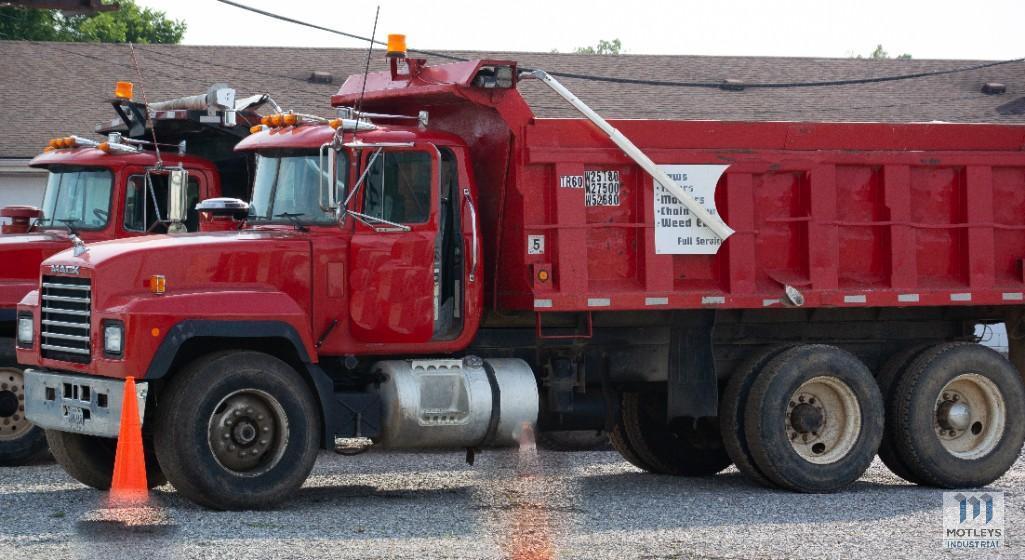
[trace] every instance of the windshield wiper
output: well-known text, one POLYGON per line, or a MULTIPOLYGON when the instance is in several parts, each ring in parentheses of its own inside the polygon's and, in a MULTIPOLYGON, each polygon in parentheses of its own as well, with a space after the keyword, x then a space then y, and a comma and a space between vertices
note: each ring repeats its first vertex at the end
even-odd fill
POLYGON ((303 213, 294 213, 285 212, 275 215, 275 217, 288 219, 293 225, 297 231, 304 232, 309 232, 308 228, 300 222, 299 218, 306 215, 303 213))
POLYGON ((76 236, 77 238, 78 233, 73 224, 78 223, 80 220, 69 218, 64 218, 54 220, 65 225, 70 235, 76 236))

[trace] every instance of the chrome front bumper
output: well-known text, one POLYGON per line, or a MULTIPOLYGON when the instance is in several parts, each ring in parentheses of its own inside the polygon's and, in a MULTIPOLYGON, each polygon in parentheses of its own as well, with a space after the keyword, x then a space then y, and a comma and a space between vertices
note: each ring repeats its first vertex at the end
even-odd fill
MULTIPOLYGON (((29 369, 24 372, 26 418, 41 428, 111 438, 118 438, 124 390, 124 381, 83 375, 64 374, 29 369)), ((136 382, 136 388, 140 420, 144 419, 148 383, 136 382)))

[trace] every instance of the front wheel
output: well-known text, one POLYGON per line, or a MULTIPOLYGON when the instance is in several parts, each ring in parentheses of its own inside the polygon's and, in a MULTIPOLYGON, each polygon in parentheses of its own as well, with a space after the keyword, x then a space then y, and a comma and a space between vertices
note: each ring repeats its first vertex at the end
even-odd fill
POLYGON ((289 365, 272 356, 254 351, 237 351, 215 354, 199 359, 173 378, 164 390, 158 411, 155 444, 158 459, 172 485, 187 498, 209 508, 230 510, 267 508, 287 499, 302 485, 312 469, 319 448, 320 434, 319 412, 309 386, 289 365))
POLYGON ((46 451, 46 438, 43 430, 29 422, 25 416, 24 405, 25 392, 22 370, 12 367, 0 367, 0 466, 16 466, 29 462, 46 451))

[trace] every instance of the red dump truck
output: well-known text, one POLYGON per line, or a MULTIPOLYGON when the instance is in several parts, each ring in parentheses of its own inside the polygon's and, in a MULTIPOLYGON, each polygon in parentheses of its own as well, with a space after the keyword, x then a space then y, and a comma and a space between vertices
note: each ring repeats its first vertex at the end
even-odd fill
MULTIPOLYGON (((0 209, 0 216, 9 220, 0 233, 0 381, 0 465, 15 465, 28 461, 46 449, 44 433, 27 420, 24 409, 24 382, 15 358, 15 307, 26 294, 38 287, 38 267, 45 258, 71 247, 84 247, 86 243, 178 229, 197 230, 199 216, 192 208, 200 199, 223 196, 248 198, 253 157, 231 150, 238 141, 250 133, 248 122, 261 118, 254 110, 270 99, 262 95, 235 101, 235 90, 222 84, 213 85, 205 94, 146 104, 133 101, 130 82, 120 82, 112 104, 117 117, 95 129, 106 138, 95 140, 82 136, 57 137, 28 165, 49 171, 41 207, 17 206, 0 209), (176 209, 170 207, 172 176, 182 180, 176 196, 181 199, 176 209), (161 145, 159 155, 153 146, 153 132, 161 145)), ((86 332, 68 332, 68 337, 81 336, 86 332)))
MULTIPOLYGON (((43 262, 38 288, 18 305, 18 360, 26 366, 28 417, 45 428, 56 458, 77 480, 102 489, 111 458, 98 452, 116 437, 124 378, 135 377, 152 471, 194 502, 215 508, 265 507, 291 496, 308 476, 318 451, 364 443, 391 449, 462 449, 470 461, 480 448, 513 444, 532 430, 607 428, 622 457, 645 471, 683 476, 712 475, 732 464, 759 483, 801 492, 834 492, 857 480, 877 454, 906 480, 938 487, 978 486, 1000 477, 1018 457, 1025 437, 1025 391, 1018 368, 974 340, 976 325, 1002 322, 1018 333, 1025 301, 1025 127, 992 125, 604 120, 547 74, 502 59, 434 65, 395 52, 390 71, 350 77, 332 99, 338 119, 276 113, 235 149, 258 156, 251 206, 232 200, 199 205, 201 211, 237 218, 237 231, 147 237, 91 244, 85 254, 61 253, 43 262), (523 79, 541 80, 584 114, 582 119, 537 119, 517 88, 523 79), (54 336, 88 331, 63 351, 52 348, 54 336)), ((1012 360, 1021 360, 1020 338, 1012 337, 1012 360)))

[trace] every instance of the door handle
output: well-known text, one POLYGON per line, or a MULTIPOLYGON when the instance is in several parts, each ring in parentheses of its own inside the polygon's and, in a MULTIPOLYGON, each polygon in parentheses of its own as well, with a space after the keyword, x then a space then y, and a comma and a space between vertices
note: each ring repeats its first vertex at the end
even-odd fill
POLYGON ((471 267, 469 275, 469 281, 474 282, 475 280, 478 262, 478 243, 477 220, 476 211, 472 199, 469 188, 463 188, 464 199, 470 210, 471 216, 472 243, 471 248, 471 267))

